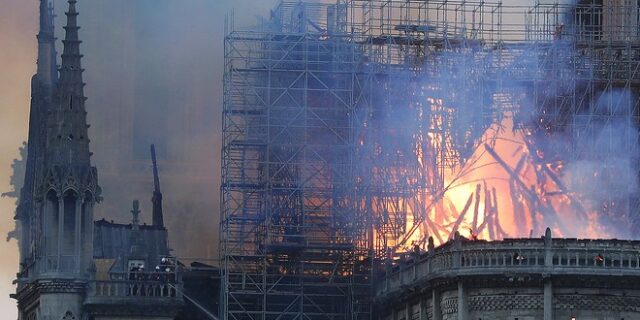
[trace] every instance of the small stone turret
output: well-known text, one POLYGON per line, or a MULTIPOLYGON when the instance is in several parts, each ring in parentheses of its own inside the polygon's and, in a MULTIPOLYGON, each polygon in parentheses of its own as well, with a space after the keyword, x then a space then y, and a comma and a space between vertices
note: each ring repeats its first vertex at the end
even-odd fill
POLYGON ((131 209, 132 217, 131 239, 130 252, 130 259, 137 258, 141 258, 143 254, 141 248, 141 240, 139 220, 140 211, 139 206, 139 200, 133 200, 132 211, 131 209))

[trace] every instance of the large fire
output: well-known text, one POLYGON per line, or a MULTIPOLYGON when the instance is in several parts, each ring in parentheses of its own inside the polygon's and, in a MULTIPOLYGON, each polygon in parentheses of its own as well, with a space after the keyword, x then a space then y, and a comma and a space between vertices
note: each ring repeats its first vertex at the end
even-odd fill
MULTIPOLYGON (((535 142, 525 129, 516 127, 513 113, 505 112, 498 123, 491 124, 479 139, 472 154, 464 161, 452 166, 442 165, 443 157, 451 152, 445 138, 433 130, 417 131, 413 136, 415 143, 414 155, 417 159, 418 169, 414 177, 405 177, 412 173, 406 169, 394 168, 389 170, 391 178, 385 181, 399 189, 406 185, 419 186, 411 188, 411 194, 373 200, 378 202, 376 207, 384 211, 382 224, 392 224, 394 219, 404 224, 404 232, 397 234, 380 228, 374 231, 379 247, 389 253, 412 250, 417 246, 424 247, 429 237, 433 237, 436 244, 445 242, 452 238, 456 231, 467 238, 492 240, 513 237, 538 237, 548 225, 557 236, 598 238, 611 236, 599 224, 596 210, 584 207, 579 194, 572 192, 564 181, 565 175, 563 162, 559 160, 551 161, 534 146, 535 142)), ((436 126, 443 126, 440 116, 432 116, 436 126)), ((442 101, 428 98, 429 105, 441 105, 442 101)))
POLYGON ((554 234, 561 236, 575 236, 595 238, 610 236, 598 225, 596 212, 585 209, 582 205, 579 196, 566 189, 562 179, 563 162, 549 163, 545 162, 544 156, 534 149, 529 138, 524 130, 515 130, 513 116, 506 113, 501 123, 492 125, 481 138, 482 142, 469 159, 462 165, 445 169, 443 195, 426 213, 425 221, 415 221, 418 219, 408 219, 406 229, 410 231, 398 245, 408 250, 407 244, 421 245, 427 237, 433 236, 436 242, 447 241, 457 230, 463 236, 473 239, 500 239, 510 237, 538 236, 548 225, 554 229, 554 234), (415 228, 415 223, 424 223, 421 227, 415 228))
MULTIPOLYGON (((633 147, 638 129, 629 125, 630 120, 621 115, 618 122, 601 123, 569 110, 558 102, 537 99, 531 83, 510 85, 508 80, 496 81, 492 73, 484 74, 469 66, 491 62, 490 56, 469 53, 444 53, 423 66, 419 63, 412 69, 405 66, 387 76, 372 77, 371 97, 358 110, 358 175, 356 179, 358 207, 367 219, 367 242, 379 257, 426 246, 430 237, 437 244, 445 243, 458 232, 466 238, 490 240, 521 237, 540 237, 549 226, 557 236, 583 238, 627 237, 631 233, 629 216, 637 204, 637 153, 633 147), (572 114, 563 118, 555 114, 561 112, 572 114)), ((603 91, 598 99, 588 102, 597 106, 608 101, 624 105, 626 95, 603 91)), ((537 60, 524 57, 520 64, 535 69, 537 60)))

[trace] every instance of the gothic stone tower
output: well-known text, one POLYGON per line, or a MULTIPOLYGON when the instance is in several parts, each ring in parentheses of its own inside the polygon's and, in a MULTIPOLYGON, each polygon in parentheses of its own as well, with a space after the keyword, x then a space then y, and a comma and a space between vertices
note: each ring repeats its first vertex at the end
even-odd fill
POLYGON ((93 271, 93 206, 100 198, 100 189, 97 183, 97 169, 91 165, 86 119, 84 87, 79 46, 76 0, 69 0, 61 68, 56 70, 55 40, 53 31, 52 12, 47 0, 40 0, 40 31, 38 35, 38 64, 37 73, 33 78, 29 128, 27 170, 16 217, 22 228, 20 243, 21 265, 17 280, 18 286, 15 297, 18 301, 19 319, 83 319, 83 301, 86 294, 87 283, 93 271))

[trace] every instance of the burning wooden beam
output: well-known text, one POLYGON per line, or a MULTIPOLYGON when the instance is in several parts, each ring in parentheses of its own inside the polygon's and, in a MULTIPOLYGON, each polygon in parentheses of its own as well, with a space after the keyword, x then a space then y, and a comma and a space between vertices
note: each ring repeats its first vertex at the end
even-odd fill
POLYGON ((497 202, 497 190, 494 188, 492 188, 492 193, 493 201, 495 204, 493 215, 495 227, 496 227, 496 234, 497 234, 499 238, 503 238, 508 237, 508 234, 505 232, 500 223, 497 202))
MULTIPOLYGON (((509 183, 510 196, 513 210, 516 221, 526 221, 524 208, 522 202, 519 198, 519 193, 512 178, 511 180, 510 178, 509 183)), ((518 174, 521 172, 526 160, 526 155, 523 155, 518 162, 514 170, 515 173, 518 174)), ((525 231, 523 228, 517 231, 525 231)))
POLYGON ((469 197, 463 209, 458 216, 458 217, 450 232, 449 239, 452 239, 455 233, 459 229, 460 225, 464 220, 464 218, 472 203, 474 194, 472 192, 469 197))
MULTIPOLYGON (((430 234, 433 235, 439 242, 440 243, 444 243, 439 231, 435 224, 434 224, 432 220, 427 217, 425 220, 427 224, 431 229, 433 232, 430 234)), ((406 240, 405 241, 406 243, 406 240)))
POLYGON ((445 194, 444 192, 441 192, 432 198, 430 204, 426 206, 420 205, 415 207, 420 210, 418 215, 411 228, 397 244, 394 249, 396 249, 406 244, 406 243, 413 235, 423 222, 426 222, 428 227, 432 230, 432 234, 440 243, 444 243, 442 238, 436 226, 433 222, 428 216, 428 213, 433 209, 437 202, 441 201, 445 194))
POLYGON ((472 223, 472 233, 477 233, 478 222, 479 208, 480 201, 481 197, 480 195, 481 191, 481 184, 477 184, 476 186, 475 195, 476 195, 474 207, 474 213, 472 223))
POLYGON ((493 208, 492 210, 493 205, 490 192, 491 192, 487 184, 484 180, 484 200, 485 198, 484 205, 484 221, 478 231, 478 233, 482 232, 482 229, 487 228, 489 235, 489 239, 495 239, 495 235, 493 225, 493 208))
POLYGON ((535 151, 530 143, 525 139, 524 140, 525 144, 529 150, 529 154, 532 156, 535 163, 539 164, 542 169, 550 178, 556 185, 560 190, 569 200, 574 210, 579 214, 581 219, 586 219, 586 211, 579 201, 573 197, 566 186, 564 184, 551 169, 549 169, 542 159, 535 151))
MULTIPOLYGON (((513 170, 495 151, 492 147, 485 143, 485 148, 490 155, 495 159, 498 164, 504 168, 521 189, 523 193, 528 200, 535 204, 529 208, 535 207, 538 211, 542 213, 544 218, 553 218, 554 222, 563 230, 565 230, 562 224, 557 215, 552 207, 540 200, 534 190, 529 189, 525 183, 521 179, 513 170), (549 214, 553 217, 548 217, 549 214)), ((532 210, 532 214, 536 211, 532 210)))

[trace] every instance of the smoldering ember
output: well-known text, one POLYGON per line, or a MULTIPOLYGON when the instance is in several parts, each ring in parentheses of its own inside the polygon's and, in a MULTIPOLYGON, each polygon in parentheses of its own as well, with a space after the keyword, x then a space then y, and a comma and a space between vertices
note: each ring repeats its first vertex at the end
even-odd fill
POLYGON ((220 248, 217 261, 185 256, 169 239, 183 239, 191 230, 172 227, 164 221, 190 218, 163 208, 162 165, 154 144, 137 151, 148 154, 152 224, 142 223, 140 201, 131 197, 130 221, 94 220, 94 211, 112 201, 101 189, 90 146, 87 112, 94 112, 84 88, 81 37, 78 15, 87 0, 67 0, 61 56, 57 53, 53 8, 49 0, 40 0, 37 71, 32 80, 28 140, 25 159, 14 166, 25 170, 16 213, 21 265, 15 281, 19 320, 121 319, 334 320, 640 319, 640 192, 639 188, 640 52, 640 1, 578 0, 567 3, 514 5, 504 2, 453 0, 382 0, 282 1, 250 27, 235 26, 234 14, 229 15, 225 32, 223 92, 219 241, 206 245, 220 248))

